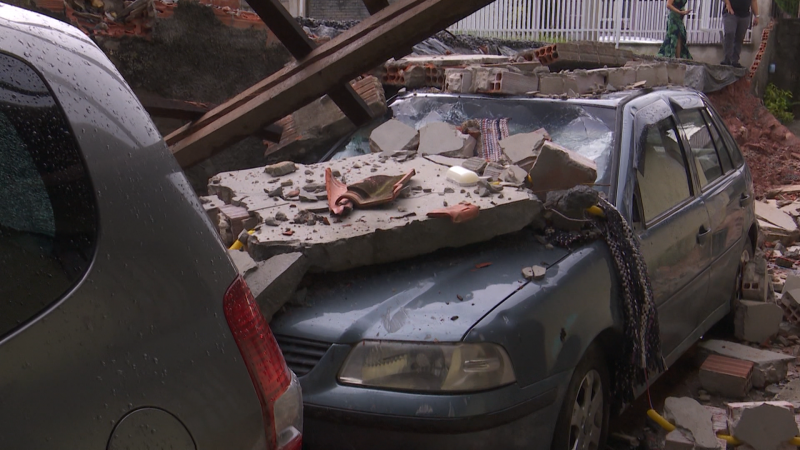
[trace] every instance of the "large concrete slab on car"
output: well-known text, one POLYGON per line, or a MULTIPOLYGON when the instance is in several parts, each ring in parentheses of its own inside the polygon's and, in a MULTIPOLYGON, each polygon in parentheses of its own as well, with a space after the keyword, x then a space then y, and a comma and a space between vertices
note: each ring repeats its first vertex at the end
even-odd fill
POLYGON ((218 174, 209 183, 209 191, 234 204, 243 206, 260 220, 276 225, 262 224, 248 240, 248 252, 258 261, 283 253, 301 252, 308 258, 310 271, 334 271, 399 260, 431 252, 440 248, 461 246, 520 230, 534 221, 541 214, 542 204, 525 189, 507 187, 497 194, 481 197, 474 192, 475 187, 461 187, 448 182, 445 175, 448 167, 404 152, 395 157, 387 157, 383 154, 373 154, 310 165, 298 164, 296 172, 279 177, 270 176, 261 168, 218 174), (416 172, 403 196, 388 204, 371 209, 356 209, 344 217, 328 217, 324 172, 328 167, 348 183, 353 183, 374 175, 400 175, 412 170, 416 172), (448 220, 426 217, 427 212, 466 201, 481 208, 477 219, 455 225, 448 220), (267 193, 289 182, 295 196, 271 197, 267 193), (300 220, 290 224, 301 213, 312 220, 300 220), (279 215, 287 221, 274 220, 279 215), (314 215, 324 213, 325 217, 314 215))

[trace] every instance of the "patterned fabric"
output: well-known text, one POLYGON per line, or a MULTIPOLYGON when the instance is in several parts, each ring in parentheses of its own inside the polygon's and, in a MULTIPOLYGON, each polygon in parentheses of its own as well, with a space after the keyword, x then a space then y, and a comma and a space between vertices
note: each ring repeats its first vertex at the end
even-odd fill
POLYGON ((612 389, 613 395, 618 396, 625 402, 631 403, 634 398, 634 387, 647 383, 649 371, 658 373, 666 369, 666 365, 662 355, 659 326, 656 307, 645 262, 640 252, 638 242, 628 224, 613 205, 601 198, 598 205, 604 212, 606 220, 597 219, 592 222, 597 230, 586 229, 579 232, 571 232, 549 229, 546 234, 550 241, 562 247, 568 247, 590 241, 602 236, 610 251, 616 267, 622 295, 623 327, 622 357, 617 361, 615 369, 615 383, 612 389))
POLYGON ((502 150, 500 146, 499 141, 509 136, 508 125, 508 118, 500 119, 480 119, 481 136, 482 144, 480 150, 480 156, 490 162, 498 162, 502 157, 502 150))
MULTIPOLYGON (((687 34, 682 15, 670 10, 667 21, 667 30, 665 39, 657 55, 665 57, 687 59, 693 59, 688 49, 687 42, 687 34), (680 54, 677 54, 678 41, 681 43, 680 54)), ((674 7, 681 10, 686 6, 688 0, 675 0, 673 4, 674 7)))

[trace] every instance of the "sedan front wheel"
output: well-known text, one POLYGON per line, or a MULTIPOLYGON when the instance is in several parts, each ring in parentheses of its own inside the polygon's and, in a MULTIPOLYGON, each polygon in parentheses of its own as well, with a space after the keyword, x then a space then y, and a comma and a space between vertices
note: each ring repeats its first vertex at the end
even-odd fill
POLYGON ((586 353, 576 368, 570 381, 557 422, 552 445, 552 450, 598 450, 604 447, 608 426, 608 420, 610 412, 609 381, 608 371, 602 350, 593 345, 586 353))

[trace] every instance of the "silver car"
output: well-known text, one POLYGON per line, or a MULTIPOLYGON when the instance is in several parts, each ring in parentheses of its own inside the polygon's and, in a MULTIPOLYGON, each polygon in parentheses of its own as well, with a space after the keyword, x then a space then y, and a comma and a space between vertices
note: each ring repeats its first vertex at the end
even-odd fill
POLYGON ((298 382, 287 366, 264 319, 178 165, 135 96, 108 59, 90 39, 71 26, 27 11, 0 3, 0 447, 7 449, 111 449, 134 448, 218 449, 296 449, 301 447, 302 403, 298 382))

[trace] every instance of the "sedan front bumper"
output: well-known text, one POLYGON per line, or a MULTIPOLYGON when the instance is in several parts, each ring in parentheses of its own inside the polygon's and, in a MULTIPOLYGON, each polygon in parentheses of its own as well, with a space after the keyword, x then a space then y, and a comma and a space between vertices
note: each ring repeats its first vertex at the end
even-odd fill
POLYGON ((304 448, 313 450, 322 449, 443 449, 502 448, 549 449, 560 406, 571 372, 567 371, 522 388, 516 383, 493 390, 468 394, 429 394, 398 392, 337 384, 335 370, 351 347, 334 344, 323 359, 339 360, 319 364, 301 380, 304 398, 304 448))

